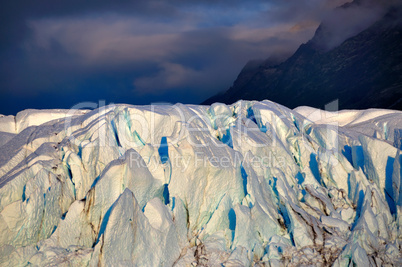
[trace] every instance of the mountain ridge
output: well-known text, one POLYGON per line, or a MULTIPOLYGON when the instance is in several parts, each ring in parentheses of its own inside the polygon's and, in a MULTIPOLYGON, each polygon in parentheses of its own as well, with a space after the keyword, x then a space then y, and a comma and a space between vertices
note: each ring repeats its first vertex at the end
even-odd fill
POLYGON ((344 41, 339 45, 327 51, 320 46, 319 39, 325 34, 325 24, 321 24, 312 39, 299 47, 293 55, 279 64, 263 63, 256 68, 243 68, 233 85, 225 92, 214 96, 206 100, 203 104, 218 102, 229 104, 241 99, 250 100, 259 100, 268 99, 292 108, 305 105, 321 108, 327 103, 339 98, 339 109, 389 108, 402 110, 402 45, 402 34, 401 7, 393 7, 379 20, 364 30, 344 41))

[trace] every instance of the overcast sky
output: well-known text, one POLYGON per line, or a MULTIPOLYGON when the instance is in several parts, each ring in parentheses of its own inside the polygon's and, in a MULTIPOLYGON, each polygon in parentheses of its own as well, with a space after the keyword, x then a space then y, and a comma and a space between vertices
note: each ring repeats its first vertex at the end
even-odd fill
POLYGON ((201 1, 181 0, 169 1, 155 0, 133 1, 77 0, 63 1, 45 0, 39 1, 25 0, 2 1, 0 12, 0 114, 13 114, 25 108, 69 108, 80 102, 104 100, 108 103, 147 104, 161 101, 166 102, 199 103, 218 92, 229 88, 245 64, 252 59, 265 59, 271 56, 288 55, 296 50, 298 46, 312 37, 320 21, 331 14, 331 9, 351 0, 269 0, 265 1, 207 0, 201 1))

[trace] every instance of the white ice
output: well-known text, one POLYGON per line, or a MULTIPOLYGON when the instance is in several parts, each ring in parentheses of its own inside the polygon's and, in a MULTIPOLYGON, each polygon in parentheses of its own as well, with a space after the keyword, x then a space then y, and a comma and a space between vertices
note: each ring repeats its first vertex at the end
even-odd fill
POLYGON ((146 106, 112 105, 93 110, 25 110, 14 116, 0 116, 0 266, 48 265, 75 266, 321 266, 402 266, 402 207, 401 176, 402 112, 390 110, 348 110, 332 112, 302 106, 293 110, 272 102, 239 101, 232 105, 215 104, 211 106, 173 105, 146 106))

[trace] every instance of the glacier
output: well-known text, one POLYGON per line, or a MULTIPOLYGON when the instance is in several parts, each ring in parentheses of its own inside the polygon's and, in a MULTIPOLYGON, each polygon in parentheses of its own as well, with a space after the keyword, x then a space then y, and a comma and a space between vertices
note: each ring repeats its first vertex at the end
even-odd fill
POLYGON ((325 111, 308 107, 299 107, 293 110, 266 100, 262 101, 239 101, 231 105, 216 103, 210 106, 180 104, 137 106, 120 104, 104 106, 91 110, 25 110, 14 116, 0 116, 0 266, 285 266, 402 266, 402 186, 402 112, 376 109, 360 110, 325 111))

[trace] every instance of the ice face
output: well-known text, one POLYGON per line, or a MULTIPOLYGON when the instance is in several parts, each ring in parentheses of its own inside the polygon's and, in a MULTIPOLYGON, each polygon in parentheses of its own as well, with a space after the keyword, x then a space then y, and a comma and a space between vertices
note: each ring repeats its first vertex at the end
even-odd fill
POLYGON ((357 266, 401 265, 402 211, 401 171, 402 112, 389 110, 344 111, 332 112, 303 107, 293 110, 269 101, 240 101, 229 106, 217 103, 211 106, 177 105, 142 106, 112 105, 93 110, 25 110, 14 116, 0 116, 0 266, 36 265, 111 266, 119 265, 142 266, 245 266, 278 265, 357 266))

